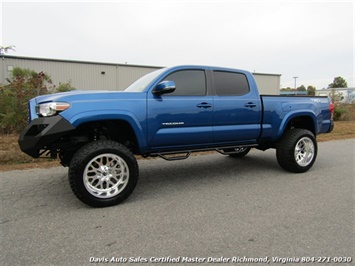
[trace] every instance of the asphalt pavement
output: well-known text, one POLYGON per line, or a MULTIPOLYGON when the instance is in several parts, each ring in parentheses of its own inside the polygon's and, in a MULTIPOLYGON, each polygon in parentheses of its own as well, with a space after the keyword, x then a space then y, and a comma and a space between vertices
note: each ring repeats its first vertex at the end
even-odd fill
POLYGON ((75 198, 69 186, 67 178, 67 168, 34 169, 19 171, 0 172, 0 196, 1 204, 0 225, 1 240, 0 265, 76 265, 111 264, 136 265, 221 265, 258 265, 275 264, 290 265, 307 264, 350 265, 350 260, 354 260, 354 139, 319 143, 318 158, 312 169, 304 174, 287 173, 278 166, 274 149, 264 152, 253 150, 244 158, 232 158, 216 153, 191 157, 186 160, 170 162, 161 159, 139 160, 140 178, 136 189, 126 202, 117 206, 100 209, 88 207, 75 198))

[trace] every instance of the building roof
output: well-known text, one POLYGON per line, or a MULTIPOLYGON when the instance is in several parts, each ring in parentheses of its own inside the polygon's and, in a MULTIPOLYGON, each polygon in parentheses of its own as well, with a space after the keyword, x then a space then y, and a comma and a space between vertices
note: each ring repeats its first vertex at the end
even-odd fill
POLYGON ((280 76, 283 74, 274 74, 264 73, 252 72, 253 75, 257 75, 272 76, 280 76))
POLYGON ((72 63, 91 64, 103 65, 118 66, 124 66, 139 67, 143 67, 156 68, 159 69, 164 67, 158 66, 141 65, 116 63, 98 62, 89 61, 71 60, 63 59, 43 58, 31 57, 17 56, 1 54, 1 58, 21 59, 24 60, 47 61, 56 62, 72 63))
MULTIPOLYGON (((45 61, 69 63, 93 64, 99 65, 120 66, 125 66, 129 67, 129 66, 133 67, 152 68, 161 69, 159 68, 163 68, 166 66, 160 66, 142 65, 130 64, 124 63, 126 64, 118 63, 99 62, 89 61, 74 60, 64 59, 42 58, 34 57, 18 56, 3 54, 1 54, 1 58, 5 58, 18 59, 26 60, 45 61)), ((281 74, 274 74, 264 73, 252 72, 253 75, 268 76, 281 76, 281 74)))

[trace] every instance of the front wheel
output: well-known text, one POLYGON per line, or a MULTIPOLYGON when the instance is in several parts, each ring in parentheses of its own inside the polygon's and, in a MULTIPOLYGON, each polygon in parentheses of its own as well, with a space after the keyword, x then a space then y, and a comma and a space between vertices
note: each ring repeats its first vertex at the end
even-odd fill
POLYGON ((302 173, 307 171, 311 168, 314 163, 316 159, 317 153, 317 144, 314 134, 308 130, 295 128, 287 131, 284 135, 281 140, 277 145, 277 149, 276 154, 279 165, 284 169, 291 172, 298 173, 302 173))
POLYGON ((95 141, 84 146, 75 153, 69 167, 69 182, 72 190, 78 199, 90 206, 95 207, 106 207, 115 205, 127 199, 133 191, 137 183, 139 171, 137 162, 133 154, 123 145, 113 141, 104 140, 106 141, 95 141))

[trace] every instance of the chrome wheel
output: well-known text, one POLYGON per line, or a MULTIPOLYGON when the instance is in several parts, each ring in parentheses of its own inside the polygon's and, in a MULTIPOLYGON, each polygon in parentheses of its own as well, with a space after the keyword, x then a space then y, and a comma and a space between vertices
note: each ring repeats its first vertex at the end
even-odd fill
POLYGON ((276 154, 279 165, 286 170, 291 172, 298 173, 303 173, 307 171, 311 168, 315 161, 317 156, 317 142, 315 137, 313 133, 306 129, 297 128, 293 128, 286 131, 283 135, 281 139, 277 144, 276 149, 277 149, 276 154))
POLYGON ((120 193, 127 185, 129 181, 129 168, 126 162, 118 155, 109 153, 104 153, 106 154, 101 154, 92 159, 86 166, 83 175, 83 182, 85 187, 90 194, 96 197, 105 199, 114 197, 120 193))
POLYGON ((88 205, 94 207, 107 207, 116 205, 126 200, 131 195, 135 188, 139 177, 139 170, 137 161, 132 152, 123 145, 114 141, 108 140, 98 140, 89 143, 80 148, 74 155, 70 163, 68 175, 69 183, 72 190, 75 195, 79 200, 88 205))
POLYGON ((313 142, 310 138, 306 137, 302 137, 297 143, 295 147, 294 154, 295 160, 299 166, 308 166, 313 160, 315 153, 315 147, 313 142))

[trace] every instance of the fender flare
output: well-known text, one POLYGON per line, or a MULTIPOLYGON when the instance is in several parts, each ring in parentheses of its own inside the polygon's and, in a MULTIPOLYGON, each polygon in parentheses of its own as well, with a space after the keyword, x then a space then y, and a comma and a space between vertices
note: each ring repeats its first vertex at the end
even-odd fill
POLYGON ((278 130, 276 138, 278 141, 284 133, 286 129, 286 127, 292 119, 299 117, 310 117, 312 120, 315 131, 316 133, 317 131, 317 122, 316 114, 311 110, 294 110, 296 111, 292 111, 286 114, 284 118, 283 118, 278 130))
POLYGON ((85 123, 101 121, 110 120, 118 120, 127 122, 132 128, 136 137, 139 146, 139 150, 143 150, 147 147, 147 143, 145 137, 144 130, 136 117, 131 113, 127 111, 123 110, 97 110, 93 111, 82 112, 75 115, 68 120, 73 126, 77 127, 85 123))

